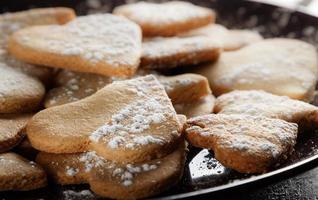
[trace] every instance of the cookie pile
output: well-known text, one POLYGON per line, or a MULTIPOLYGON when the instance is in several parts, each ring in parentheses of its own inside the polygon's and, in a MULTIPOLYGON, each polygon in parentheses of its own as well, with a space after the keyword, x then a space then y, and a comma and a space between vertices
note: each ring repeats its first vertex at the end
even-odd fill
POLYGON ((264 39, 256 32, 248 30, 230 30, 223 26, 215 23, 216 16, 215 11, 185 2, 173 1, 160 4, 141 2, 116 7, 112 12, 76 17, 73 10, 66 8, 45 8, 0 15, 0 131, 0 169, 0 190, 28 190, 43 187, 47 184, 47 177, 57 184, 88 184, 93 192, 100 196, 117 199, 136 199, 156 195, 178 183, 183 174, 188 146, 186 140, 193 146, 213 150, 216 158, 225 166, 242 173, 264 173, 285 161, 292 152, 299 132, 317 127, 318 121, 318 108, 308 103, 313 97, 318 74, 318 62, 315 48, 310 44, 293 39, 264 39), (28 161, 24 156, 34 161, 28 161))

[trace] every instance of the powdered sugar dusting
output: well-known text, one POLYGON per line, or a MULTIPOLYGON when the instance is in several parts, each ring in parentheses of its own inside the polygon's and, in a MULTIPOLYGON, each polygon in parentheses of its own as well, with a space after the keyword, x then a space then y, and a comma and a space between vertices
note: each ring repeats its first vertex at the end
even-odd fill
MULTIPOLYGON (((52 53, 61 54, 67 56, 79 56, 92 64, 96 64, 100 62, 105 62, 114 67, 121 65, 126 65, 128 66, 135 65, 140 56, 141 44, 141 32, 139 27, 135 24, 127 19, 109 14, 95 14, 76 18, 67 24, 62 26, 47 26, 35 29, 33 29, 42 34, 42 31, 50 31, 51 36, 43 38, 37 38, 38 42, 36 47, 52 53)), ((31 47, 35 45, 32 40, 25 40, 25 37, 20 37, 21 42, 31 47)))
MULTIPOLYGON (((113 115, 108 123, 100 127, 95 131, 89 137, 92 142, 96 142, 102 141, 106 142, 108 147, 114 149, 121 147, 131 149, 140 146, 151 144, 159 144, 161 145, 165 143, 165 140, 162 136, 150 135, 151 133, 145 134, 152 126, 158 126, 168 120, 175 112, 168 98, 161 95, 164 90, 163 86, 159 84, 153 76, 145 76, 145 77, 129 80, 125 82, 131 92, 135 93, 140 99, 125 106, 115 113, 113 115), (155 91, 159 92, 158 95, 154 95, 155 91)), ((121 84, 121 81, 112 83, 115 84, 121 84)))
POLYGON ((217 51, 220 47, 220 43, 209 38, 205 36, 194 36, 192 37, 175 37, 163 38, 159 37, 146 40, 143 43, 143 51, 141 65, 143 67, 152 69, 153 68, 170 68, 175 67, 181 65, 185 65, 196 64, 213 60, 213 56, 203 59, 202 56, 202 52, 212 52, 217 51), (179 57, 178 59, 170 59, 168 63, 164 61, 163 62, 164 58, 179 57))
POLYGON ((192 126, 186 130, 189 132, 193 132, 199 134, 203 137, 211 138, 209 139, 214 141, 214 147, 231 149, 235 151, 238 151, 242 154, 249 153, 252 155, 260 153, 266 154, 276 159, 279 157, 290 153, 296 142, 298 128, 297 124, 287 122, 282 120, 256 116, 236 114, 227 115, 223 114, 219 114, 215 115, 208 115, 194 118, 188 121, 192 126), (200 123, 200 127, 195 125, 200 123))
POLYGON ((242 90, 243 91, 235 91, 219 96, 216 101, 216 106, 219 113, 228 114, 246 114, 254 116, 264 116, 273 118, 277 118, 292 122, 297 122, 301 118, 306 118, 310 116, 310 115, 318 109, 315 106, 301 101, 291 99, 285 96, 279 96, 268 93, 263 91, 251 90, 246 91, 242 90))
POLYGON ((144 163, 146 164, 138 165, 128 164, 124 167, 119 168, 115 168, 113 171, 112 176, 120 178, 122 185, 127 187, 133 184, 133 180, 135 175, 145 172, 152 171, 157 169, 159 167, 155 164, 150 164, 144 163))
MULTIPOLYGON (((95 171, 99 171, 99 173, 110 173, 111 176, 115 178, 124 186, 129 186, 133 184, 134 178, 136 175, 147 172, 155 170, 160 166, 160 162, 155 162, 139 164, 128 164, 124 165, 111 161, 107 160, 102 157, 98 156, 95 152, 87 152, 82 154, 78 157, 78 161, 83 165, 83 168, 77 167, 76 169, 74 166, 70 165, 65 166, 65 172, 67 176, 75 176, 80 173, 84 172, 85 173, 89 173, 93 170, 95 171)), ((52 162, 53 165, 58 165, 58 162, 52 162)))
POLYGON ((106 124, 95 131, 90 137, 91 141, 97 142, 106 135, 113 135, 117 134, 121 136, 114 136, 108 143, 109 148, 117 148, 126 142, 125 137, 132 137, 133 144, 128 143, 126 146, 127 148, 131 148, 137 145, 146 145, 151 143, 155 143, 159 144, 164 141, 160 138, 148 135, 149 136, 137 136, 141 133, 150 127, 151 124, 159 124, 166 119, 165 114, 161 111, 165 110, 163 105, 153 98, 149 98, 146 102, 144 101, 138 101, 127 106, 114 115, 113 116, 110 124, 106 124), (124 119, 126 122, 123 124, 124 119))
POLYGON ((120 6, 114 9, 114 13, 126 16, 130 19, 139 23, 143 23, 164 24, 168 24, 178 22, 183 22, 187 20, 191 20, 204 17, 211 15, 211 11, 209 9, 196 6, 190 3, 178 1, 171 1, 173 2, 168 2, 160 4, 156 3, 144 2, 140 2, 132 4, 120 6))

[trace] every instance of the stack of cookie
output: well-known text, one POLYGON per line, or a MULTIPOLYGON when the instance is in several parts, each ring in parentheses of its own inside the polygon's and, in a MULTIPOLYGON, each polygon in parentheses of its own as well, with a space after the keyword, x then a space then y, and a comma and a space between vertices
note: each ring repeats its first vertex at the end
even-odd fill
POLYGON ((0 148, 2 152, 8 151, 16 145, 15 151, 35 161, 31 162, 14 153, 4 153, 0 157, 0 163, 5 172, 1 177, 0 190, 27 190, 46 186, 46 175, 57 184, 89 184, 92 191, 103 197, 126 199, 144 198, 157 194, 176 184, 182 176, 186 158, 187 140, 194 146, 213 150, 216 158, 225 166, 243 173, 263 173, 287 159, 296 142, 298 131, 315 127, 318 122, 318 108, 305 102, 312 100, 317 79, 317 55, 313 46, 304 42, 288 39, 263 39, 258 33, 248 30, 231 30, 215 23, 216 15, 213 10, 184 2, 175 1, 159 4, 142 2, 120 6, 114 9, 113 14, 98 14, 76 17, 70 8, 35 9, 0 16, 0 29, 3 36, 0 40, 0 76, 1 112, 0 127, 3 132, 3 139, 0 148), (23 140, 26 128, 27 139, 23 140), (215 98, 211 91, 220 97, 215 98))
POLYGON ((25 136, 25 128, 28 122, 31 118, 41 107, 41 102, 45 95, 45 84, 47 84, 53 71, 46 67, 29 64, 20 61, 11 56, 7 50, 8 41, 11 34, 16 31, 32 25, 42 25, 63 24, 73 19, 75 15, 73 10, 66 8, 48 8, 46 9, 37 9, 15 13, 11 13, 0 15, 0 92, 1 96, 0 111, 0 128, 1 132, 0 139, 0 165, 1 171, 0 180, 0 190, 27 190, 34 189, 46 186, 47 182, 46 174, 42 167, 35 163, 13 152, 12 149, 16 147, 15 151, 24 150, 21 154, 32 157, 30 152, 25 149, 29 148, 25 146, 15 147, 21 143, 26 144, 28 141, 23 141, 25 136))

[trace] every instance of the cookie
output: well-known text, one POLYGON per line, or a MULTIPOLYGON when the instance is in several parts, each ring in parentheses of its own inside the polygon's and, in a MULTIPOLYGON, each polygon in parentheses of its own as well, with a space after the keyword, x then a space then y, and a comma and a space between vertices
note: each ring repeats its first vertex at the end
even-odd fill
POLYGON ((210 114, 189 119, 187 122, 186 135, 188 141, 194 146, 213 150, 216 159, 221 162, 224 166, 235 170, 242 173, 262 173, 267 171, 272 167, 279 164, 288 158, 289 154, 293 151, 293 148, 296 143, 297 133, 297 124, 287 122, 282 120, 263 117, 258 117, 247 115, 240 115, 210 114))
POLYGON ((33 115, 27 114, 23 115, 5 115, 0 117, 0 152, 3 152, 8 150, 12 148, 18 144, 24 137, 25 136, 24 127, 25 129, 27 123, 32 116, 33 115))
POLYGON ((182 114, 189 118, 213 113, 213 111, 215 103, 215 97, 211 94, 204 96, 197 100, 190 102, 177 104, 173 104, 175 109, 178 114, 182 114))
MULTIPOLYGON (((44 104, 46 108, 63 104, 77 101, 93 94, 100 89, 115 80, 120 80, 117 78, 112 78, 99 75, 85 73, 81 73, 64 70, 57 75, 55 80, 57 87, 50 90, 47 94, 45 99, 44 104)), ((183 103, 187 102, 191 102, 199 99, 203 96, 210 94, 211 92, 207 79, 203 76, 189 73, 190 74, 185 74, 173 76, 167 76, 156 74, 155 75, 159 81, 164 87, 167 93, 173 104, 183 103)), ((151 72, 139 72, 136 76, 140 76, 144 74, 148 74, 151 72)))
POLYGON ((95 151, 106 159, 122 162, 139 162, 162 157, 173 151, 176 145, 181 139, 181 127, 174 109, 163 87, 154 76, 150 75, 134 79, 122 81, 117 81, 106 86, 94 94, 86 98, 79 101, 49 108, 42 111, 33 116, 27 127, 27 135, 33 147, 41 151, 52 153, 69 153, 84 152, 90 150, 95 151))
POLYGON ((37 164, 22 157, 17 154, 10 152, 6 153, 0 153, 0 166, 1 170, 0 173, 0 191, 13 190, 30 190, 39 188, 43 187, 47 185, 46 175, 43 169, 37 164))
POLYGON ((158 80, 164 87, 167 94, 171 100, 173 104, 186 103, 192 102, 197 100, 204 96, 211 94, 211 91, 207 79, 203 76, 195 74, 187 73, 188 74, 183 74, 179 75, 171 76, 156 75, 156 76, 158 80))
POLYGON ((90 186, 91 190, 100 196, 115 199, 135 199, 148 197, 159 193, 169 188, 177 183, 180 179, 183 173, 185 158, 185 149, 184 145, 180 145, 174 152, 160 159, 154 160, 147 162, 136 164, 122 164, 103 159, 102 157, 97 156, 94 152, 90 152, 73 154, 53 154, 40 152, 37 157, 37 162, 43 166, 48 173, 48 174, 56 183, 64 185, 88 183, 90 186))
POLYGON ((46 67, 42 66, 38 66, 26 63, 21 61, 14 58, 8 54, 4 54, 6 55, 0 55, 0 63, 4 63, 8 66, 13 68, 25 74, 38 79, 39 80, 45 85, 49 85, 54 74, 53 69, 51 68, 46 67))
POLYGON ((317 54, 314 46, 303 41, 292 39, 277 38, 275 39, 267 39, 245 47, 233 52, 226 52, 221 55, 219 60, 214 64, 208 64, 199 68, 194 69, 194 71, 207 77, 209 81, 212 90, 217 96, 234 90, 263 90, 278 95, 282 95, 301 100, 309 101, 313 98, 315 86, 317 79, 317 73, 318 67, 317 54))
POLYGON ((16 32, 12 35, 9 41, 8 49, 11 54, 17 58, 28 63, 68 69, 78 71, 114 76, 130 76, 134 74, 139 64, 141 53, 141 30, 136 24, 122 17, 115 16, 110 14, 95 14, 76 18, 68 23, 64 25, 35 26, 23 29, 16 32))
POLYGON ((186 31, 206 25, 215 21, 215 14, 213 10, 207 8, 196 6, 188 2, 176 1, 172 1, 159 4, 155 3, 145 2, 140 2, 132 4, 124 5, 116 7, 113 12, 115 15, 119 15, 124 16, 140 25, 144 36, 172 36, 184 31, 186 31))
POLYGON ((7 49, 6 50, 9 36, 14 32, 23 28, 30 26, 38 25, 59 24, 63 24, 75 18, 75 14, 73 10, 69 8, 58 7, 56 8, 46 8, 32 9, 25 11, 10 13, 1 14, 0 17, 0 62, 5 62, 8 66, 13 67, 27 74, 40 79, 41 81, 46 83, 50 77, 51 73, 51 69, 44 67, 31 65, 17 60, 8 54, 7 49))
POLYGON ((4 64, 0 63, 0 86, 1 84, 0 91, 0 114, 16 113, 29 112, 36 110, 38 108, 45 93, 45 89, 42 83, 36 79, 22 73, 12 68, 7 66, 4 64))
POLYGON ((211 62, 217 60, 221 52, 221 48, 219 42, 211 40, 209 37, 203 36, 193 36, 191 37, 185 37, 153 38, 145 40, 142 45, 143 49, 140 66, 141 68, 150 69, 162 70, 174 68, 181 66, 195 65, 201 63, 207 62, 211 62))
POLYGON ((214 112, 218 113, 227 114, 245 114, 255 116, 262 116, 281 119, 290 122, 297 123, 301 129, 311 128, 317 126, 318 122, 318 108, 315 106, 305 102, 291 99, 285 96, 279 96, 275 95, 262 91, 251 90, 249 91, 235 91, 219 96, 216 100, 214 112))
POLYGON ((71 72, 73 71, 62 70, 55 79, 57 84, 55 88, 51 89, 46 95, 46 97, 44 101, 44 105, 46 108, 54 106, 61 105, 68 103, 77 101, 93 94, 97 91, 113 81, 113 79, 109 77, 93 74, 87 73, 71 72))
POLYGON ((205 36, 209 38, 211 40, 219 42, 224 51, 231 51, 236 50, 253 43, 263 40, 263 38, 258 32, 249 30, 230 30, 223 26, 219 24, 209 24, 209 25, 192 30, 182 33, 179 35, 180 37, 201 36, 205 36))

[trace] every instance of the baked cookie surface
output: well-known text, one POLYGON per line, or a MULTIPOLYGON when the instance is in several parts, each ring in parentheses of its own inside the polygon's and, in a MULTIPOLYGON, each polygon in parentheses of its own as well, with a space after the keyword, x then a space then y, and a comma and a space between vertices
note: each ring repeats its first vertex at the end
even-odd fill
POLYGON ((42 83, 38 80, 4 64, 0 63, 0 114, 17 113, 30 112, 34 111, 39 108, 40 104, 45 93, 45 89, 42 83))
POLYGON ((275 95, 262 91, 257 91, 253 90, 245 91, 234 91, 220 96, 216 99, 214 112, 218 113, 227 114, 245 114, 255 116, 262 116, 281 119, 290 122, 297 123, 301 129, 304 128, 313 128, 317 126, 317 116, 318 108, 315 106, 305 102, 297 100, 292 99, 285 96, 279 96, 275 95))
POLYGON ((279 95, 288 96, 292 98, 308 101, 312 100, 317 79, 318 62, 315 47, 310 44, 299 40, 291 39, 275 38, 277 39, 267 39, 253 44, 232 52, 224 52, 215 64, 208 64, 200 68, 196 68, 194 71, 207 77, 210 83, 211 89, 217 96, 234 90, 262 90, 279 95))
POLYGON ((220 46, 226 51, 230 51, 237 50, 243 47, 256 42, 263 40, 263 37, 257 32, 249 30, 230 30, 223 26, 219 24, 209 24, 209 25, 201 27, 197 29, 191 30, 187 32, 182 33, 179 35, 180 37, 201 36, 205 36, 209 38, 209 40, 215 41, 219 42, 220 46))
POLYGON ((141 53, 141 32, 139 27, 134 23, 122 17, 115 16, 110 14, 98 14, 94 15, 90 15, 77 18, 64 25, 35 26, 15 32, 10 39, 8 48, 10 53, 17 58, 25 62, 52 67, 64 68, 72 70, 106 75, 123 76, 130 76, 134 74, 138 66, 141 53))
POLYGON ((140 66, 141 68, 150 69, 165 70, 182 66, 196 65, 196 64, 215 61, 218 59, 221 52, 221 48, 218 41, 214 41, 207 37, 203 36, 193 36, 191 37, 179 37, 157 38, 146 39, 143 43, 143 51, 140 66))
POLYGON ((44 67, 36 66, 22 62, 12 57, 7 51, 7 46, 8 40, 11 34, 18 30, 22 29, 29 26, 40 25, 59 24, 63 24, 75 18, 74 10, 69 8, 57 7, 55 8, 44 8, 32 9, 25 11, 10 13, 1 14, 0 17, 0 62, 4 62, 9 66, 17 69, 27 74, 40 79, 41 81, 46 83, 52 74, 51 69, 44 67))
POLYGON ((125 165, 106 160, 92 152, 73 154, 53 154, 41 152, 38 155, 36 160, 44 167, 50 177, 56 182, 63 185, 74 184, 88 183, 93 191, 100 196, 117 199, 135 199, 148 197, 159 193, 176 184, 180 179, 182 175, 185 161, 185 145, 181 143, 172 153, 162 158, 146 162, 135 164, 125 164, 125 165))
POLYGON ((27 123, 32 116, 31 114, 25 114, 23 115, 2 115, 0 118, 0 152, 3 152, 8 150, 14 147, 15 146, 24 138, 25 134, 24 130, 27 124, 27 123))
POLYGON ((120 6, 116 7, 113 12, 114 14, 124 16, 140 25, 142 29, 144 36, 172 36, 178 33, 202 26, 214 22, 215 18, 215 13, 210 9, 193 5, 193 4, 187 2, 177 1, 172 1, 159 4, 155 3, 145 2, 140 2, 132 4, 120 6))
POLYGON ((7 153, 0 153, 0 168, 1 166, 0 175, 0 191, 13 190, 30 190, 40 188, 46 186, 47 182, 46 175, 44 171, 40 166, 35 163, 24 158, 14 153, 9 152, 7 153))
POLYGON ((164 156, 171 152, 179 142, 181 138, 181 127, 174 109, 162 85, 158 82, 154 76, 150 75, 144 77, 123 81, 118 81, 106 86, 91 96, 76 102, 50 108, 37 113, 32 119, 27 127, 27 133, 31 143, 36 149, 47 152, 54 153, 68 153, 83 152, 89 150, 95 151, 100 155, 108 159, 120 162, 132 162, 143 161, 164 156))
POLYGON ((212 114, 197 117, 187 120, 186 137, 191 144, 198 147, 210 149, 214 151, 215 158, 225 166, 240 172, 243 173, 262 173, 267 171, 274 165, 287 159, 288 155, 293 151, 293 148, 296 143, 297 133, 297 124, 286 122, 282 120, 263 117, 256 117, 248 115, 238 115, 212 114))

